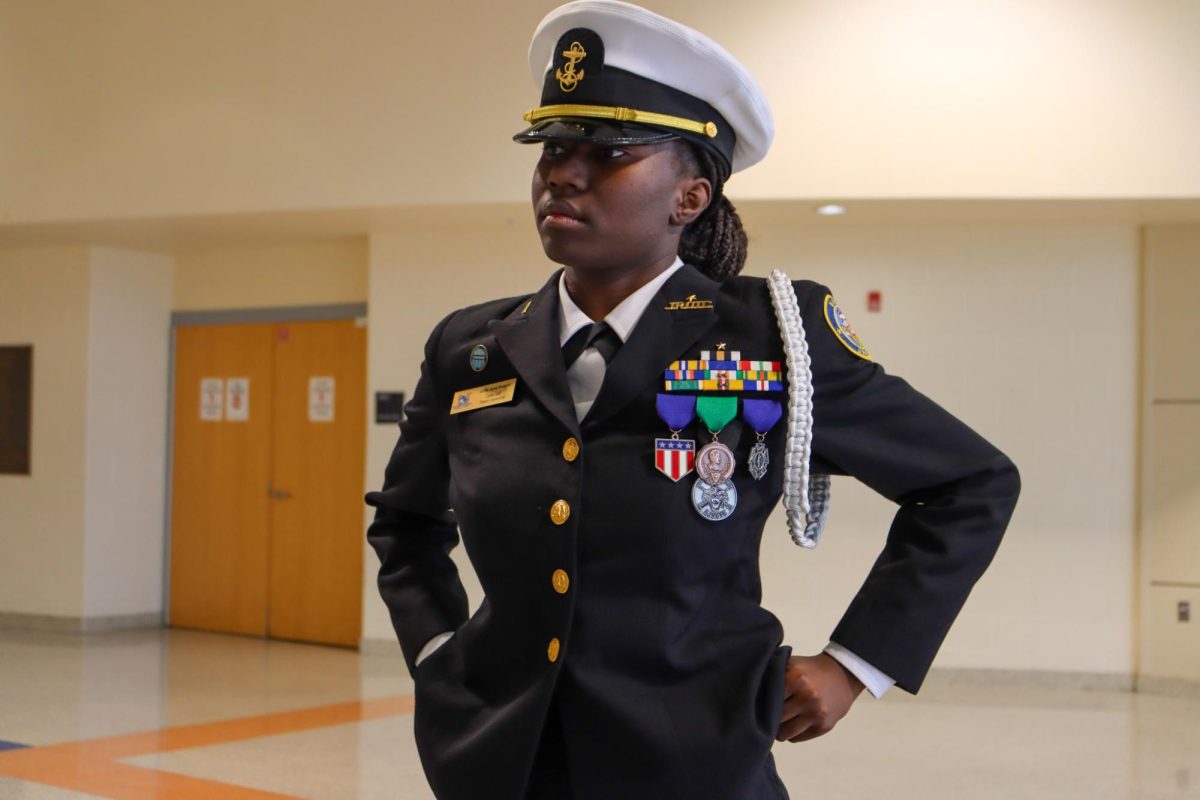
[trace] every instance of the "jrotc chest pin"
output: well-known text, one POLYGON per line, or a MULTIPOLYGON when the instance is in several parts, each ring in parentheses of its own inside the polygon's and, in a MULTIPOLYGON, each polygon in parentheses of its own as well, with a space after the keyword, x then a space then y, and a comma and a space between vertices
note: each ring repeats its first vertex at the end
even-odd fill
POLYGON ((487 365, 489 358, 487 347, 482 344, 477 344, 470 353, 469 358, 469 363, 472 370, 476 372, 481 372, 487 365))

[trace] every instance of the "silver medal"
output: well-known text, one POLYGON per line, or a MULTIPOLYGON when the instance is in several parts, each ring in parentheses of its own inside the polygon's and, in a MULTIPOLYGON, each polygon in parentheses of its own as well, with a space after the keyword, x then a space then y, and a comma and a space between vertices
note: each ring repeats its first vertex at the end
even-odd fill
POLYGON ((748 458, 748 466, 751 476, 756 480, 761 480, 765 475, 768 469, 769 463, 769 452, 763 440, 765 437, 760 433, 759 440, 753 447, 748 458))
POLYGON ((711 484, 702 479, 698 479, 693 486, 692 495, 692 501, 696 510, 701 516, 710 521, 721 521, 729 517, 737 507, 737 491, 732 482, 727 480, 717 484, 711 484))

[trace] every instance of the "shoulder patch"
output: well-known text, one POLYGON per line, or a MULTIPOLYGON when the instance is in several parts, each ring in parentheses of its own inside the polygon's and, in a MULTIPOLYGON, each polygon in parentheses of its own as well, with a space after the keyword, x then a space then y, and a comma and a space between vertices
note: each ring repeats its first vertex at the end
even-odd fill
POLYGON ((849 324, 844 313, 836 303, 832 295, 827 293, 824 302, 824 312, 825 318, 830 328, 841 343, 851 352, 864 360, 871 361, 872 357, 864 344, 849 324))

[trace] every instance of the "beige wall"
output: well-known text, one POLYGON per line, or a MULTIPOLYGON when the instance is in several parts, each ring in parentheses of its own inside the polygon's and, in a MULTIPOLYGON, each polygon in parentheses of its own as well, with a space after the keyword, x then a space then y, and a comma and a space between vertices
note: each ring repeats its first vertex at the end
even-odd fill
POLYGON ((1200 679, 1200 537, 1200 416, 1200 320, 1195 299, 1200 291, 1200 225, 1148 227, 1145 240, 1144 413, 1141 570, 1142 612, 1141 660, 1144 674, 1153 678, 1200 679), (1176 620, 1180 601, 1191 603, 1192 619, 1187 625, 1176 620))
POLYGON ((366 301, 367 243, 364 237, 355 239, 251 246, 206 247, 180 250, 176 253, 173 310, 195 310, 361 303, 366 301))
MULTIPOLYGON (((508 141, 538 96, 525 64, 525 48, 536 23, 558 0, 515 0, 503 3, 365 0, 349 6, 317 0, 271 3, 116 0, 109 2, 17 0, 0 5, 0 211, 4 223, 521 200, 532 154, 508 141)), ((777 147, 766 163, 738 180, 737 192, 746 197, 1195 197, 1200 180, 1200 95, 1193 86, 1200 69, 1200 4, 1172 0, 1011 0, 1007 2, 750 0, 736 7, 713 0, 648 0, 650 7, 713 33, 759 77, 779 116, 777 147)))
POLYGON ((171 256, 100 247, 0 249, 0 341, 34 344, 33 476, 0 476, 0 520, 4 557, 0 559, 0 612, 89 620, 131 616, 150 619, 162 609, 170 313, 173 306, 180 310, 365 302, 366 240, 361 239, 264 246, 193 249, 180 253, 178 270, 171 256))
MULTIPOLYGON (((759 222, 746 216, 752 234, 751 273, 762 275, 774 267, 829 283, 877 358, 977 428, 1013 457, 1023 471, 1025 491, 1003 549, 949 639, 938 662, 942 666, 1061 670, 1129 674, 1132 668, 1137 249, 1134 228, 1117 226, 957 226, 855 227, 838 223, 800 228, 765 216, 759 222), (883 314, 865 313, 865 295, 870 288, 884 292, 883 314)), ((522 219, 482 228, 398 232, 371 237, 370 390, 413 390, 425 337, 445 312, 484 299, 537 290, 553 268, 543 257, 528 222, 522 219)), ((819 649, 879 550, 894 507, 849 479, 838 479, 827 540, 813 553, 792 546, 780 516, 768 525, 762 558, 767 604, 783 618, 790 641, 803 651, 819 649)), ((364 638, 388 639, 392 633, 374 587, 375 556, 368 552, 364 638)), ((373 426, 369 432, 367 484, 377 486, 396 435, 394 426, 373 426)), ((480 600, 477 584, 467 577, 473 603, 480 600)))
POLYGON ((172 269, 171 257, 106 248, 91 250, 87 378, 85 514, 84 519, 84 617, 156 614, 163 609, 163 551, 168 389, 168 363, 172 269))
MULTIPOLYGON (((1135 229, 1125 226, 1051 225, 852 225, 844 219, 795 227, 779 209, 751 206, 745 214, 752 235, 751 274, 779 267, 829 284, 879 360, 973 425, 1013 457, 1022 469, 1026 489, 1005 545, 942 651, 938 665, 1129 673, 1133 657, 1137 266, 1135 229), (863 310, 867 290, 883 291, 884 312, 876 315, 863 310)), ((19 558, 1 565, 0 610, 62 615, 142 613, 158 586, 154 486, 162 464, 151 422, 165 407, 152 402, 161 356, 153 331, 170 291, 169 266, 159 258, 116 250, 58 249, 1 253, 0 324, 5 340, 35 342, 35 478, 0 478, 0 523, 19 558), (144 426, 116 412, 124 376, 133 392, 144 426), (139 376, 118 372, 123 352, 137 340, 139 376), (130 585, 120 587, 110 578, 122 564, 130 585)), ((469 226, 429 223, 371 236, 369 248, 370 390, 412 390, 427 333, 446 312, 474 302, 535 291, 551 272, 523 213, 472 219, 469 226)), ((767 604, 784 620, 790 641, 803 650, 819 648, 880 547, 893 508, 849 479, 838 479, 829 535, 814 554, 792 547, 778 517, 768 525, 763 562, 767 604)), ((232 249, 192 260, 185 270, 218 263, 228 270, 222 306, 261 306, 260 288, 281 276, 271 267, 242 283, 237 278, 270 261, 232 249)), ((377 486, 396 434, 394 426, 370 426, 364 488, 377 486)), ((364 638, 391 641, 387 619, 374 588, 375 557, 368 552, 364 638)), ((457 553, 474 603, 481 598, 461 549, 457 553)), ((334 263, 311 253, 291 262, 334 263)), ((261 250, 296 255, 303 247, 261 250)), ((290 302, 325 301, 316 293, 290 302)))
POLYGON ((0 249, 0 342, 34 344, 32 476, 0 476, 0 612, 74 620, 157 613, 162 607, 162 558, 167 366, 171 264, 169 257, 101 248, 0 249))
POLYGON ((83 539, 89 309, 89 250, 81 246, 28 250, 0 250, 0 343, 33 345, 32 472, 30 476, 0 475, 0 610, 25 614, 79 617, 83 610, 83 539))
MULTIPOLYGON (((750 218, 754 273, 774 267, 827 282, 877 360, 970 424, 1012 457, 1022 471, 1022 496, 1000 554, 968 603, 939 658, 939 666, 1129 673, 1132 669, 1133 565, 1135 515, 1137 254, 1135 230, 1119 226, 945 226, 758 228, 750 218), (867 291, 883 291, 883 313, 865 312, 867 291)), ((894 508, 850 479, 835 479, 831 522, 825 542, 812 554, 791 546, 778 519, 765 546, 766 602, 780 609, 790 636, 809 644, 828 634, 880 548, 894 508)))

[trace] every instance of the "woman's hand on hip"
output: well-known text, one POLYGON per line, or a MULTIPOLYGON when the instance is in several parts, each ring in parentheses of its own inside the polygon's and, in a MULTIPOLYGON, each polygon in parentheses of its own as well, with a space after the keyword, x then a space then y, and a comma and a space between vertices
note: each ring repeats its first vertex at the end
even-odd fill
POLYGON ((846 713, 864 686, 855 676, 829 655, 822 653, 814 656, 790 656, 786 670, 784 693, 785 699, 776 740, 796 742, 806 741, 829 732, 846 713))

